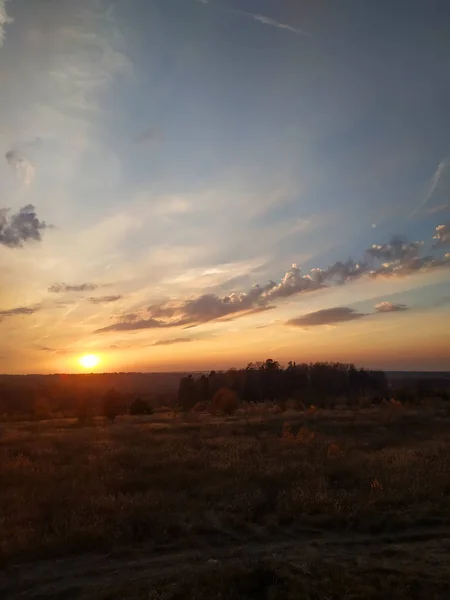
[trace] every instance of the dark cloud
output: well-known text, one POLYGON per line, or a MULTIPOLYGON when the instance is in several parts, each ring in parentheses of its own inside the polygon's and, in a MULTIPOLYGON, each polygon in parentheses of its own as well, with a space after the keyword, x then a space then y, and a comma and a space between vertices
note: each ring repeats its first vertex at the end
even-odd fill
POLYGON ((153 346, 163 346, 177 344, 182 343, 186 343, 194 341, 194 339, 192 338, 174 338, 170 339, 164 340, 159 340, 150 345, 153 346))
POLYGON ((35 313, 41 309, 41 304, 37 304, 32 306, 26 307, 18 307, 10 309, 0 311, 0 318, 25 315, 30 315, 35 313))
POLYGON ((91 297, 87 300, 92 303, 95 304, 112 303, 122 299, 123 295, 111 295, 109 296, 95 297, 91 297))
POLYGON ((53 293, 79 292, 88 291, 93 291, 98 289, 99 285, 91 283, 86 283, 73 285, 69 285, 61 282, 54 284, 48 288, 48 292, 53 293))
POLYGON ((394 304, 390 302, 384 301, 379 303, 374 306, 376 313, 396 312, 408 310, 407 306, 403 304, 394 304))
POLYGON ((401 238, 394 237, 390 243, 381 245, 374 244, 367 250, 367 254, 373 258, 385 261, 401 261, 414 259, 418 256, 420 247, 423 242, 409 242, 401 238))
MULTIPOLYGON (((270 281, 265 285, 255 285, 246 292, 236 292, 223 296, 212 293, 203 294, 195 298, 179 301, 165 301, 149 306, 144 319, 141 315, 133 314, 131 319, 126 316, 118 319, 117 323, 101 329, 99 332, 114 331, 127 331, 152 328, 182 327, 194 327, 200 324, 220 320, 230 320, 274 308, 274 302, 296 295, 338 285, 342 285, 366 277, 400 277, 441 267, 450 267, 450 253, 443 257, 421 256, 420 251, 423 242, 411 242, 395 236, 389 243, 380 245, 375 244, 366 250, 367 260, 358 262, 350 259, 344 262, 338 261, 323 269, 315 268, 304 274, 300 268, 295 264, 287 271, 279 282, 270 281)), ((360 316, 347 316, 346 321, 360 316)), ((440 234, 445 234, 442 229, 438 228, 440 234)))
POLYGON ((20 209, 18 213, 9 215, 9 209, 0 209, 0 244, 4 245, 11 248, 18 248, 22 247, 24 243, 31 241, 41 241, 41 232, 49 227, 44 221, 40 221, 37 216, 33 205, 29 204, 20 209))
POLYGON ((350 321, 358 319, 367 316, 365 313, 360 313, 348 307, 334 307, 336 308, 324 309, 309 313, 297 318, 289 320, 286 324, 299 327, 308 327, 326 325, 350 321))

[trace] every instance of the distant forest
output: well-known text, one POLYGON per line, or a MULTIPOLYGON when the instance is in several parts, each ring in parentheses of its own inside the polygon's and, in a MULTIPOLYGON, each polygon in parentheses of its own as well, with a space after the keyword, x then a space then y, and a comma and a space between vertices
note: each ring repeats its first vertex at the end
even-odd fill
POLYGON ((210 404, 218 394, 232 395, 236 403, 276 403, 282 405, 290 402, 298 406, 332 407, 337 404, 355 405, 362 400, 375 404, 393 396, 403 402, 420 402, 430 398, 450 399, 450 379, 447 374, 387 374, 383 372, 357 368, 351 364, 319 362, 298 364, 290 361, 284 369, 276 360, 268 359, 261 363, 251 363, 244 369, 234 369, 204 373, 130 373, 30 376, 0 376, 0 419, 42 419, 73 416, 83 419, 97 415, 109 416, 112 420, 119 414, 149 414, 150 409, 165 406, 184 411, 210 404), (105 402, 109 407, 105 412, 105 402))

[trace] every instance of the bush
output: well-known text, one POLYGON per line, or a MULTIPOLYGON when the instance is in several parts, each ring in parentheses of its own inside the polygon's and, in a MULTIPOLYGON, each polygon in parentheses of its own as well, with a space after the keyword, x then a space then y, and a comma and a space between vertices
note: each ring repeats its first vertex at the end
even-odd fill
POLYGON ((220 388, 215 394, 212 400, 211 406, 213 413, 221 412, 227 415, 233 414, 238 407, 238 399, 236 393, 231 390, 227 388, 220 388))
POLYGON ((152 415, 154 411, 146 400, 142 400, 141 398, 136 398, 129 407, 129 414, 134 416, 145 415, 152 415))

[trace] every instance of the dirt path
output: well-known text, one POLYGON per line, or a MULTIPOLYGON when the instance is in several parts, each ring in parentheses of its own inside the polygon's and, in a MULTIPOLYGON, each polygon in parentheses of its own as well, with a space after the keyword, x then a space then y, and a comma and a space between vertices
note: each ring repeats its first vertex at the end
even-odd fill
POLYGON ((0 572, 0 596, 5 600, 15 598, 26 600, 49 598, 68 598, 89 597, 89 591, 106 587, 111 588, 141 581, 157 582, 162 579, 181 578, 183 574, 215 569, 251 560, 275 559, 297 565, 316 559, 335 561, 340 564, 355 564, 369 559, 374 568, 392 571, 417 570, 437 577, 450 563, 450 527, 435 527, 424 529, 412 529, 393 535, 373 535, 309 532, 293 535, 287 531, 281 532, 267 543, 257 542, 200 547, 194 550, 163 553, 147 552, 143 549, 132 551, 125 556, 119 556, 92 554, 54 560, 49 560, 12 566, 0 572))

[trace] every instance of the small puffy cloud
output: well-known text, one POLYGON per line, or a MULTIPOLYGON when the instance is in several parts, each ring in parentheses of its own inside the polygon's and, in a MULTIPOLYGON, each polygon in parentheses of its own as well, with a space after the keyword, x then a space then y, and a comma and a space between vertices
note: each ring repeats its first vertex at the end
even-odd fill
POLYGON ((20 209, 18 213, 9 215, 9 209, 0 209, 0 244, 12 248, 17 248, 22 247, 24 243, 31 241, 41 241, 41 232, 49 227, 44 221, 40 221, 36 214, 34 205, 29 204, 20 209))
POLYGON ((93 291, 100 287, 96 284, 91 283, 87 283, 71 285, 61 282, 52 284, 48 289, 48 292, 53 293, 81 292, 88 291, 93 291))
POLYGON ((13 18, 9 17, 6 10, 6 4, 7 0, 0 0, 0 47, 2 46, 5 38, 5 26, 13 22, 13 18))
POLYGON ((182 343, 186 343, 194 341, 193 338, 171 338, 173 339, 159 340, 150 345, 153 346, 161 346, 172 345, 182 343))
POLYGON ((435 247, 447 245, 450 245, 450 224, 446 223, 436 227, 436 232, 433 239, 436 240, 435 247))
POLYGON ((91 297, 87 300, 92 303, 95 304, 112 303, 122 299, 123 295, 110 295, 108 296, 95 297, 91 297))
POLYGON ((374 307, 377 313, 395 312, 404 311, 408 309, 407 305, 401 304, 394 304, 390 302, 384 301, 375 305, 374 307))
POLYGON ((23 156, 16 150, 13 149, 8 151, 5 155, 5 157, 9 165, 15 170, 17 175, 22 182, 28 187, 30 186, 34 178, 35 174, 35 167, 28 159, 23 156))
POLYGON ((41 309, 41 304, 37 304, 32 306, 26 307, 21 306, 10 309, 4 310, 0 310, 0 319, 8 317, 28 315, 34 314, 41 309))
POLYGON ((348 307, 334 307, 334 308, 318 310, 290 320, 286 323, 288 325, 306 328, 314 326, 328 325, 355 320, 367 316, 366 314, 358 312, 348 307))

